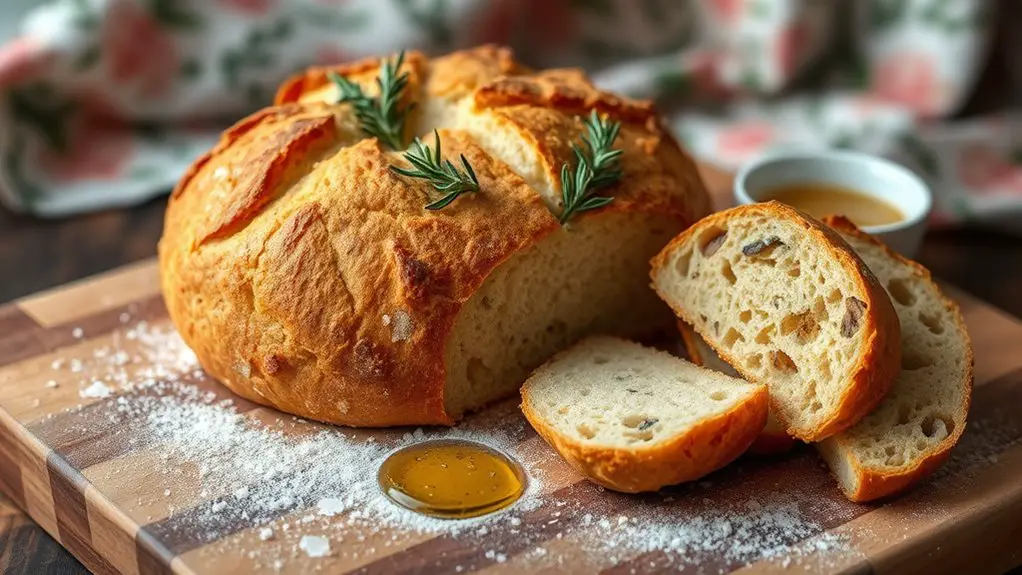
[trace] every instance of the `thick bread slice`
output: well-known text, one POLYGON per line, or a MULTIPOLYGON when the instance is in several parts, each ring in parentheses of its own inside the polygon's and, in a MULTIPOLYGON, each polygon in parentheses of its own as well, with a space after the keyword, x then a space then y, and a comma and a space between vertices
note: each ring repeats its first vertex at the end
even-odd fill
MULTIPOLYGON (((736 378, 742 377, 735 369, 726 362, 687 324, 683 320, 678 320, 677 326, 690 361, 696 365, 708 368, 736 378)), ((795 445, 795 441, 785 430, 784 426, 777 418, 771 410, 765 426, 748 449, 747 453, 758 455, 773 455, 787 452, 795 445)))
POLYGON ((973 353, 963 319, 957 305, 944 296, 925 268, 897 254, 844 218, 832 217, 825 221, 840 232, 870 267, 891 295, 902 329, 902 369, 892 389, 878 407, 855 426, 818 444, 818 448, 848 497, 854 501, 869 501, 898 493, 932 473, 946 459, 965 427, 973 383, 973 353))
POLYGON ((768 394, 766 388, 699 367, 667 353, 614 337, 600 336, 589 338, 561 353, 533 373, 522 389, 522 409, 535 430, 573 467, 594 482, 614 490, 631 493, 656 490, 662 487, 696 479, 725 465, 743 453, 765 424, 768 408, 768 394))
POLYGON ((774 201, 734 208, 706 217, 673 240, 653 261, 652 280, 657 293, 713 347, 716 352, 748 380, 769 385, 772 409, 791 436, 807 441, 818 441, 853 425, 875 407, 891 387, 900 367, 900 334, 897 316, 887 294, 868 268, 839 235, 802 212, 774 201))

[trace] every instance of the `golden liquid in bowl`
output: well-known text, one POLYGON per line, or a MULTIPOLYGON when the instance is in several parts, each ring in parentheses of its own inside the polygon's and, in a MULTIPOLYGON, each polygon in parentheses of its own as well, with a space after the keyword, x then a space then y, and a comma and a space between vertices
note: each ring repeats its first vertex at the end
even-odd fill
POLYGON ((525 488, 525 476, 520 466, 502 453, 479 443, 461 440, 434 440, 411 445, 394 452, 383 463, 378 474, 379 485, 387 497, 399 505, 416 512, 435 517, 452 519, 476 517, 497 511, 510 505, 521 496, 525 488))
POLYGON ((892 224, 905 220, 904 214, 896 207, 884 200, 845 187, 822 183, 801 183, 785 185, 771 190, 764 194, 764 200, 776 200, 801 210, 818 219, 828 215, 843 215, 860 227, 892 224))

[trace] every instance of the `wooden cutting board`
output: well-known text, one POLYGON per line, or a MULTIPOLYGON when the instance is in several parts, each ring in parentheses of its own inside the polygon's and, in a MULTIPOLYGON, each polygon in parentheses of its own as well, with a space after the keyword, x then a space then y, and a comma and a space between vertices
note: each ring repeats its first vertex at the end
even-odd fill
MULTIPOLYGON (((640 498, 613 494, 588 484, 563 464, 524 423, 513 401, 479 414, 458 428, 476 437, 499 437, 505 450, 524 462, 533 483, 521 506, 469 527, 424 526, 381 503, 356 502, 332 517, 316 511, 317 498, 344 495, 346 471, 328 453, 344 459, 376 442, 379 450, 417 438, 402 430, 356 432, 307 423, 237 398, 196 372, 174 336, 159 295, 155 263, 145 262, 0 307, 0 487, 46 530, 96 573, 515 572, 523 571, 640 573, 661 571, 894 572, 1002 572, 1022 560, 1022 323, 956 290, 949 290, 961 305, 975 346, 976 387, 969 425, 951 460, 936 477, 906 496, 878 506, 847 503, 811 449, 803 448, 778 458, 744 459, 699 483, 640 498), (305 536, 322 537, 331 546, 328 557, 310 557, 300 544, 305 536), (170 407, 193 414, 188 438, 173 435, 185 428, 168 415, 170 407), (224 436, 225 451, 216 452, 217 434, 226 424, 248 440, 224 436), (276 463, 285 468, 275 480, 266 481, 257 469, 276 463), (328 451, 296 451, 304 442, 317 442, 328 451), (306 486, 328 484, 336 493, 312 493, 306 486), (235 504, 262 493, 260 505, 235 504)), ((368 469, 379 462, 371 458, 358 464, 368 469)), ((425 429, 424 437, 451 432, 425 429)))

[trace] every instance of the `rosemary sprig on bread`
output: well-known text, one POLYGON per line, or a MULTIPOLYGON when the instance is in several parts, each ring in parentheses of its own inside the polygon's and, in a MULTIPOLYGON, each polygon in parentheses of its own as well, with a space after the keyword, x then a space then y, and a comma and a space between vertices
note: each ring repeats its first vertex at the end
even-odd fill
POLYGON ((603 207, 613 201, 613 197, 592 195, 599 189, 616 182, 621 176, 620 162, 621 150, 611 148, 618 135, 621 123, 600 117, 594 109, 585 123, 588 133, 583 138, 585 150, 577 145, 572 145, 578 162, 573 172, 566 162, 562 167, 561 174, 563 209, 558 221, 563 225, 576 213, 603 207))
POLYGON ((434 129, 435 151, 416 137, 411 148, 404 155, 405 159, 416 169, 412 170, 391 166, 391 170, 404 176, 428 180, 435 189, 444 193, 443 197, 436 201, 426 205, 426 210, 439 210, 449 205, 461 195, 468 192, 477 192, 479 188, 478 180, 471 166, 463 154, 460 158, 464 171, 459 171, 451 161, 442 158, 441 142, 438 132, 434 129))
POLYGON ((359 85, 334 72, 330 72, 328 76, 340 91, 337 103, 351 103, 357 119, 363 132, 395 150, 403 149, 403 129, 408 109, 399 106, 402 94, 408 82, 408 72, 398 74, 404 60, 404 51, 393 60, 386 61, 381 65, 379 75, 376 80, 379 91, 379 97, 368 97, 359 85))

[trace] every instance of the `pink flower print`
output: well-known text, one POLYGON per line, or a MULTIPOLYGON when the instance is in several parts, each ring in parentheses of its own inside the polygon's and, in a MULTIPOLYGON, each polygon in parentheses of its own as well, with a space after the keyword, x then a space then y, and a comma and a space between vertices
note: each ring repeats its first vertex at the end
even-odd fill
POLYGON ((729 161, 738 162, 744 161, 765 148, 775 137, 775 129, 773 125, 762 121, 753 121, 726 128, 717 135, 716 142, 716 155, 729 161))
POLYGON ((39 165, 54 181, 64 183, 85 180, 112 180, 120 177, 132 157, 134 145, 131 132, 118 121, 96 115, 86 111, 76 121, 68 136, 68 147, 62 151, 53 150, 47 146, 41 147, 37 160, 39 165))
POLYGON ((0 86, 9 86, 21 83, 29 79, 37 73, 50 60, 50 55, 44 52, 42 44, 34 38, 24 36, 11 40, 0 47, 0 86))
POLYGON ((256 16, 267 13, 271 8, 273 4, 273 0, 219 0, 219 3, 229 9, 248 15, 256 16))
POLYGON ((139 3, 127 0, 115 1, 105 18, 102 33, 102 54, 106 61, 110 79, 118 85, 133 87, 142 97, 160 97, 168 92, 177 76, 180 64, 174 38, 165 31, 139 3))
POLYGON ((709 4, 711 12, 714 17, 722 22, 729 24, 734 24, 742 17, 743 11, 743 6, 746 0, 711 0, 709 4))
POLYGON ((809 27, 803 22, 795 22, 795 23, 781 31, 775 39, 773 54, 782 79, 788 79, 795 73, 798 66, 801 62, 806 51, 809 46, 810 36, 809 27))
POLYGON ((934 60, 930 54, 904 51, 891 54, 875 65, 872 84, 873 92, 882 99, 904 105, 924 116, 936 115, 939 111, 941 96, 941 88, 934 60))
POLYGON ((317 65, 327 66, 339 64, 353 60, 352 55, 344 51, 337 46, 332 44, 324 44, 317 47, 315 50, 314 60, 317 65))
POLYGON ((979 195, 1022 195, 1022 166, 1013 163, 1001 152, 991 147, 983 145, 974 145, 963 149, 957 158, 957 172, 962 183, 968 188, 969 192, 979 195))
POLYGON ((80 105, 66 131, 67 148, 61 152, 45 146, 40 149, 37 159, 38 164, 55 182, 71 182, 83 180, 111 180, 120 177, 131 159, 134 151, 134 144, 129 125, 114 103, 101 93, 83 92, 78 97, 80 105))
POLYGON ((698 97, 716 100, 725 99, 733 95, 732 89, 724 84, 720 76, 718 53, 711 51, 701 51, 690 54, 682 63, 682 67, 689 70, 698 97))

